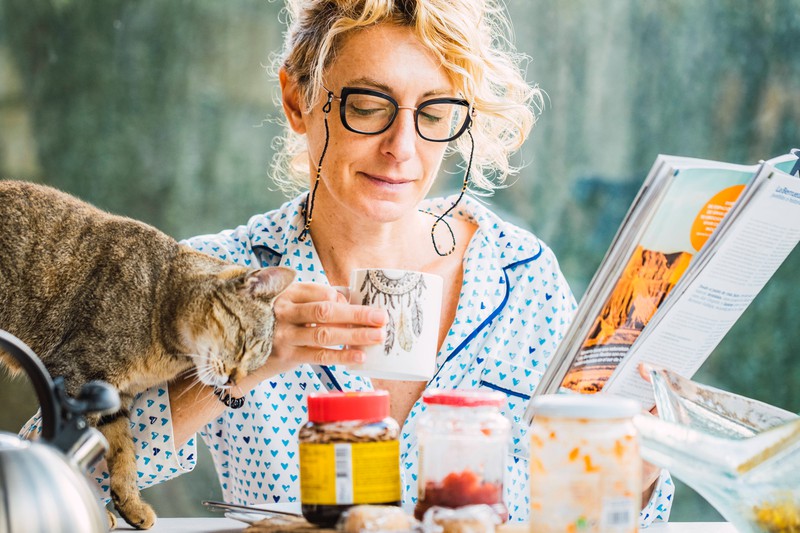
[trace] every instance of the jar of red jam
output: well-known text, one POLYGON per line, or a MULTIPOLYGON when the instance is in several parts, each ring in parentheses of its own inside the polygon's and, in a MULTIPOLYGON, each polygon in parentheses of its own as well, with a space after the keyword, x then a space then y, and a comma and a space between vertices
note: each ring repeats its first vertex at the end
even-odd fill
POLYGON ((500 407, 505 398, 503 394, 489 391, 471 390, 440 390, 426 392, 423 396, 423 402, 426 408, 417 424, 419 447, 418 503, 415 508, 415 516, 420 520, 430 507, 460 508, 467 505, 486 504, 494 508, 503 521, 507 521, 508 513, 504 500, 504 480, 510 430, 510 423, 500 412, 500 407))
POLYGON ((389 415, 389 394, 385 391, 315 393, 308 396, 308 423, 299 431, 299 449, 301 504, 302 515, 310 522, 326 528, 334 527, 344 511, 355 505, 365 504, 400 505, 401 493, 399 458, 399 425, 389 415))

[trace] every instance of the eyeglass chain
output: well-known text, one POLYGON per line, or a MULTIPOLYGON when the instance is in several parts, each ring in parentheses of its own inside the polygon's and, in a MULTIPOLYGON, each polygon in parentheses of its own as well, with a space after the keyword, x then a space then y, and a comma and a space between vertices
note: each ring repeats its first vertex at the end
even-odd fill
POLYGON ((229 407, 233 409, 238 409, 243 406, 245 401, 244 397, 236 397, 231 395, 230 392, 223 390, 224 389, 215 388, 213 392, 218 398, 220 402, 229 407))
POLYGON ((316 192, 319 184, 323 161, 329 144, 329 134, 328 115, 331 109, 332 100, 334 96, 332 92, 329 92, 327 100, 322 109, 324 113, 325 141, 322 152, 319 159, 316 172, 315 182, 311 193, 307 200, 304 210, 305 220, 305 225, 298 239, 300 242, 304 242, 309 235, 316 192))
POLYGON ((458 204, 463 197, 468 186, 470 173, 472 165, 474 150, 474 139, 472 135, 471 126, 467 129, 467 133, 470 139, 471 145, 468 165, 465 171, 465 175, 459 195, 453 205, 440 215, 421 209, 418 211, 436 217, 436 219, 431 228, 431 239, 435 250, 438 255, 442 257, 448 256, 454 252, 456 246, 456 242, 453 230, 448 221, 444 219, 458 204), (452 245, 448 252, 442 253, 437 245, 435 235, 435 230, 439 222, 443 222, 450 234, 452 245))

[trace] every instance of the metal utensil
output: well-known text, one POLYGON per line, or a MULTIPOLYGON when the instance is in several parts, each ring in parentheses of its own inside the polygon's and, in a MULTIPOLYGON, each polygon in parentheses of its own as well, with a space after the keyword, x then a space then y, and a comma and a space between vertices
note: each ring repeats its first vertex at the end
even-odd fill
POLYGON ((205 500, 201 504, 213 510, 220 511, 242 511, 250 513, 260 514, 266 516, 286 516, 299 517, 303 515, 302 514, 285 511, 271 510, 253 506, 233 504, 221 501, 205 500))

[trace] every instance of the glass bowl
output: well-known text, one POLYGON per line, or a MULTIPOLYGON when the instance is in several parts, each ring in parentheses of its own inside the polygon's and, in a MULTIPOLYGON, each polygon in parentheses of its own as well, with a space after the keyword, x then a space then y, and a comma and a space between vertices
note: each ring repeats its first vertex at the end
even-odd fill
POLYGON ((800 417, 788 411, 748 398, 696 383, 664 369, 648 365, 646 369, 654 389, 659 417, 641 414, 634 419, 642 441, 642 455, 645 460, 667 469, 701 495, 727 520, 742 532, 800 532, 800 417))

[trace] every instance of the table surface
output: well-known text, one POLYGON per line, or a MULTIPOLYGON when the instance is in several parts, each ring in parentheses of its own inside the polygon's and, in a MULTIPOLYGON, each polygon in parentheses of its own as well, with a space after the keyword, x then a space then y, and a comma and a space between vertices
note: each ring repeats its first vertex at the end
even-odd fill
MULTIPOLYGON (((154 527, 148 531, 152 533, 239 533, 248 525, 242 522, 226 518, 159 518, 154 527)), ((661 523, 655 524, 643 531, 649 533, 736 533, 734 527, 728 523, 720 522, 709 522, 705 523, 691 522, 673 522, 665 524, 661 523)), ((502 528, 503 533, 527 533, 528 529, 526 524, 507 525, 502 528)), ((127 524, 123 524, 115 531, 134 531, 127 524)))

